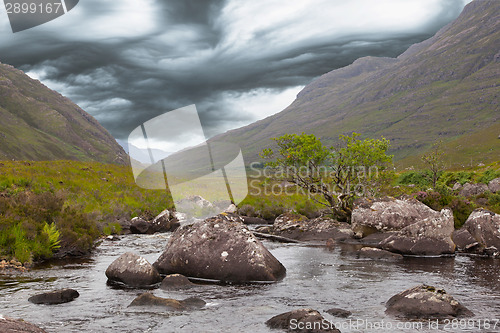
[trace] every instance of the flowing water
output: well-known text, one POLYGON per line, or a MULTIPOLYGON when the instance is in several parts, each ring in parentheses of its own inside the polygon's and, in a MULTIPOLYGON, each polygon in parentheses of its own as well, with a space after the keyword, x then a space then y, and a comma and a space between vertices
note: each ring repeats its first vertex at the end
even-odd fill
POLYGON ((180 299, 196 296, 206 300, 207 307, 189 312, 172 312, 156 308, 128 307, 131 301, 145 290, 129 289, 117 289, 107 284, 104 272, 110 263, 123 253, 129 251, 142 255, 152 263, 156 260, 171 234, 150 235, 127 235, 116 241, 103 241, 91 258, 48 264, 34 269, 22 277, 0 276, 0 314, 29 321, 38 325, 49 332, 273 332, 265 326, 265 321, 278 314, 295 309, 307 307, 320 311, 326 319, 337 325, 343 333, 350 332, 500 332, 500 301, 499 260, 462 256, 443 258, 406 258, 400 262, 365 259, 357 257, 354 246, 343 245, 332 248, 265 242, 263 243, 287 269, 287 275, 283 281, 272 284, 250 285, 198 285, 194 288, 182 291, 167 291, 156 289, 152 291, 156 296, 180 299), (385 302, 393 295, 421 283, 443 288, 477 315, 469 321, 455 324, 463 326, 441 325, 437 328, 433 322, 404 322, 385 315, 385 302), (72 288, 79 291, 80 297, 69 303, 58 305, 36 305, 28 302, 28 298, 37 293, 61 288, 72 288), (352 317, 345 319, 334 318, 324 311, 331 308, 340 308, 352 311, 352 317), (490 328, 485 330, 485 320, 489 320, 490 328))

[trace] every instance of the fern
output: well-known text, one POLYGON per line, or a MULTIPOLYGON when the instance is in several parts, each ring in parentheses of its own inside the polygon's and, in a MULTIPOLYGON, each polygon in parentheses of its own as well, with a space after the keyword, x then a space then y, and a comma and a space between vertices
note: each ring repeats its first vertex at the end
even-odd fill
POLYGON ((50 224, 45 223, 43 230, 44 233, 47 234, 49 241, 49 248, 53 251, 54 251, 60 248, 60 233, 57 229, 54 223, 50 224))

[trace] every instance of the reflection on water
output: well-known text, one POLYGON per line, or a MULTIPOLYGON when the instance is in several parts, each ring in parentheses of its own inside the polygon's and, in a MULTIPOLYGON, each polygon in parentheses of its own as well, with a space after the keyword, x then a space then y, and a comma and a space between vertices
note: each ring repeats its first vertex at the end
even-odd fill
MULTIPOLYGON (((61 262, 49 262, 21 277, 0 276, 0 314, 27 320, 39 325, 49 332, 271 332, 265 325, 266 320, 279 313, 302 307, 309 307, 319 310, 328 320, 346 324, 350 319, 340 320, 326 314, 325 310, 336 307, 342 308, 353 312, 352 321, 360 320, 372 323, 391 323, 395 328, 398 321, 385 315, 385 302, 394 294, 421 283, 442 287, 474 312, 477 319, 495 319, 500 312, 499 260, 462 256, 442 258, 407 258, 397 261, 375 261, 357 256, 354 245, 341 245, 329 250, 323 247, 309 247, 298 244, 264 243, 270 250, 287 268, 287 277, 277 284, 251 285, 221 285, 199 284, 195 288, 181 291, 153 290, 154 295, 182 299, 193 296, 200 297, 207 302, 207 307, 192 312, 174 313, 157 309, 127 308, 131 301, 144 290, 130 289, 117 289, 107 285, 104 273, 108 265, 122 253, 131 251, 143 256, 152 262, 157 258, 168 240, 169 234, 153 235, 129 235, 116 242, 103 242, 91 258, 61 262), (71 303, 48 306, 30 304, 27 299, 38 292, 69 287, 79 291, 80 297, 71 303)), ((379 332, 477 332, 477 329, 462 330, 426 329, 391 330, 386 327, 379 332)), ((377 330, 346 326, 341 332, 376 332, 377 330)))

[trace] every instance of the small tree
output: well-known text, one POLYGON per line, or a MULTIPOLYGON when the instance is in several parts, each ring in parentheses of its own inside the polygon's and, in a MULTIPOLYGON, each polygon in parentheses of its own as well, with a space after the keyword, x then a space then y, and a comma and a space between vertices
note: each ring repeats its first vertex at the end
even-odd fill
POLYGON ((430 171, 431 175, 430 177, 433 185, 433 189, 436 189, 436 185, 440 175, 444 168, 444 164, 443 160, 444 152, 442 149, 442 141, 434 143, 430 152, 422 156, 422 161, 426 164, 430 171))
POLYGON ((368 194, 368 188, 378 176, 379 168, 384 169, 393 157, 386 154, 390 142, 384 138, 377 140, 370 139, 360 140, 358 134, 353 132, 352 136, 340 135, 341 146, 334 148, 326 148, 315 135, 302 133, 301 135, 293 134, 288 134, 272 139, 276 142, 278 147, 277 152, 266 148, 261 155, 261 157, 274 160, 265 164, 275 169, 274 178, 280 180, 284 179, 301 187, 311 194, 321 194, 323 201, 311 196, 313 200, 329 207, 334 215, 340 220, 350 220, 352 202, 356 196, 362 196, 368 194))

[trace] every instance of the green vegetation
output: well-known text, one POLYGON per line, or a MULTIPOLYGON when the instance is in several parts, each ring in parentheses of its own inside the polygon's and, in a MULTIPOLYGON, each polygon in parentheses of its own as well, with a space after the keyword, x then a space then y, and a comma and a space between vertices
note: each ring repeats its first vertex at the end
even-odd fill
POLYGON ((340 135, 343 146, 328 148, 322 144, 320 140, 313 135, 302 133, 301 135, 289 134, 273 139, 277 144, 278 148, 276 152, 269 148, 263 150, 262 157, 274 160, 265 165, 274 169, 273 178, 280 180, 285 180, 305 189, 307 193, 320 194, 321 200, 312 195, 311 199, 328 207, 336 218, 343 221, 349 221, 353 201, 357 197, 367 195, 379 177, 379 172, 383 172, 391 161, 393 157, 386 154, 390 142, 383 138, 379 140, 370 139, 360 140, 359 134, 355 133, 350 136, 340 135))
POLYGON ((170 198, 166 197, 165 191, 143 190, 135 184, 129 167, 88 162, 63 161, 47 162, 24 162, 2 161, 0 165, 0 257, 15 258, 23 263, 27 263, 52 257, 55 252, 79 255, 87 253, 91 250, 96 240, 102 235, 107 235, 121 232, 120 221, 125 221, 135 216, 142 216, 150 220, 164 209, 172 206, 170 198))
POLYGON ((481 207, 485 208, 500 214, 500 193, 494 193, 488 192, 469 198, 465 198, 459 195, 459 189, 453 190, 453 186, 457 183, 463 185, 466 183, 482 183, 486 184, 493 179, 500 177, 500 161, 480 168, 478 167, 467 170, 455 171, 448 170, 440 172, 436 180, 436 185, 433 186, 432 174, 429 170, 417 171, 407 171, 399 174, 394 183, 396 187, 391 190, 390 194, 395 196, 402 195, 411 195, 433 209, 438 210, 442 209, 446 207, 452 209, 454 215, 456 228, 460 228, 474 209, 481 207))
MULTIPOLYGON (((487 183, 493 179, 500 177, 500 161, 480 167, 457 171, 449 170, 440 173, 436 183, 436 187, 432 187, 432 178, 429 170, 416 171, 412 170, 399 173, 386 173, 387 178, 381 180, 378 184, 378 190, 377 197, 386 195, 395 197, 408 196, 414 197, 435 210, 440 210, 446 207, 452 209, 455 221, 455 227, 460 228, 474 209, 482 207, 500 214, 500 193, 487 192, 471 198, 465 198, 459 195, 459 189, 453 190, 455 183, 463 184, 468 183, 487 183)), ((316 203, 322 196, 318 194, 308 194, 296 185, 286 188, 277 180, 272 180, 263 176, 263 172, 258 169, 253 170, 260 171, 260 177, 258 171, 250 183, 250 194, 239 206, 239 213, 243 215, 259 217, 270 220, 287 211, 292 211, 313 218, 330 212, 325 210, 323 205, 316 203)))

